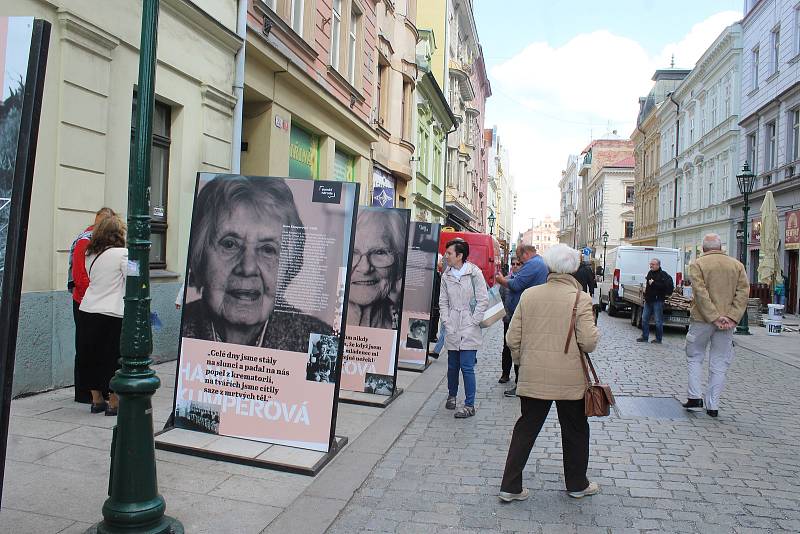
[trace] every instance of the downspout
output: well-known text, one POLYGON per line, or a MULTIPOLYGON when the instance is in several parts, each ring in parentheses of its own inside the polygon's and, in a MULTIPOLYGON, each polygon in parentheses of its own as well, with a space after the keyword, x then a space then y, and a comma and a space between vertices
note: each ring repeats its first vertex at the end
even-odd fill
POLYGON ((231 173, 236 174, 240 174, 243 116, 243 93, 245 73, 245 59, 247 14, 248 0, 239 0, 237 12, 236 33, 243 40, 240 48, 235 55, 235 76, 233 90, 236 101, 233 112, 233 129, 231 153, 231 173))
POLYGON ((675 152, 674 156, 675 160, 674 196, 673 203, 673 229, 677 228, 677 215, 678 183, 677 176, 680 133, 680 121, 679 117, 680 107, 679 103, 674 100, 672 91, 668 96, 671 101, 676 105, 676 125, 675 152))

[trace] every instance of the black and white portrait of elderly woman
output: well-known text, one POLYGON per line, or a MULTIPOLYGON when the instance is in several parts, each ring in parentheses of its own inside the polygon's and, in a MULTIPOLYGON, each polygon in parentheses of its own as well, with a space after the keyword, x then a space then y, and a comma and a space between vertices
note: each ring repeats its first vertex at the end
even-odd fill
POLYGON ((407 213, 403 210, 384 210, 366 208, 358 212, 355 242, 351 263, 351 276, 348 307, 348 324, 386 329, 398 329, 399 310, 396 301, 400 292, 405 263, 407 227, 407 213))
POLYGON ((203 186, 196 198, 189 263, 189 285, 200 293, 201 299, 186 304, 183 317, 182 337, 307 353, 310 333, 331 334, 331 326, 290 306, 277 295, 278 280, 289 283, 302 268, 305 233, 292 193, 287 183, 279 179, 239 176, 218 176, 203 186), (292 262, 280 267, 282 225, 297 227, 292 242, 292 262))

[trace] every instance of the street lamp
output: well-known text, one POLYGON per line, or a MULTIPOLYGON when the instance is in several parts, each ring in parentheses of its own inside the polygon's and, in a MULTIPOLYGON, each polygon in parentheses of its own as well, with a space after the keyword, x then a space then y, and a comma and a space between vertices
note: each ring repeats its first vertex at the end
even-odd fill
POLYGON ((104 520, 88 530, 100 534, 125 533, 160 534, 182 534, 184 530, 180 522, 165 515, 166 503, 158 491, 153 433, 152 396, 161 384, 151 367, 152 335, 150 320, 150 295, 149 262, 150 240, 149 191, 159 0, 143 0, 137 100, 132 164, 129 170, 128 199, 128 256, 126 289, 120 349, 121 367, 110 382, 111 389, 119 395, 118 417, 111 444, 111 466, 108 497, 102 508, 104 520))
POLYGON ((604 248, 603 261, 603 281, 605 281, 606 271, 606 256, 607 244, 609 236, 609 235, 606 230, 602 235, 603 244, 604 248))
MULTIPOLYGON (((741 173, 736 176, 738 188, 743 197, 743 222, 742 233, 743 237, 742 244, 742 262, 747 273, 748 237, 749 197, 753 190, 756 177, 749 167, 749 163, 745 160, 741 173)), ((750 335, 748 321, 747 308, 745 312, 736 328, 736 334, 743 335, 750 335)))
POLYGON ((493 211, 490 211, 490 213, 488 217, 488 222, 490 231, 490 235, 494 235, 493 234, 494 225, 496 221, 496 216, 495 216, 493 211))

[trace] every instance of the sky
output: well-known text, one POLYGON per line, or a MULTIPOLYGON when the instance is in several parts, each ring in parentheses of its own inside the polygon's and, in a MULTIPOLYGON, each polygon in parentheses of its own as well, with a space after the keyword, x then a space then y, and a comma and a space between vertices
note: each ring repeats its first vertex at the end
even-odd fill
POLYGON ((628 139, 635 127, 639 96, 646 96, 652 86, 651 77, 657 68, 669 68, 673 54, 676 68, 690 68, 727 26, 741 19, 743 0, 473 0, 476 23, 492 88, 492 95, 486 102, 485 128, 497 125, 500 141, 509 149, 510 165, 518 196, 514 235, 530 227, 532 218, 559 217, 559 181, 570 154, 579 154, 590 142, 613 130, 628 139))

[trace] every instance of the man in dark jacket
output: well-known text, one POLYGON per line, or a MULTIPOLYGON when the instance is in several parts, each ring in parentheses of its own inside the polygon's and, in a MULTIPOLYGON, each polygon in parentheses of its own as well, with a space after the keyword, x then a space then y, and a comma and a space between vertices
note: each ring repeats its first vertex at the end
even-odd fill
MULTIPOLYGON (((586 292, 593 297, 597 286, 596 277, 588 261, 584 261, 578 269, 573 275, 580 284, 582 291, 586 292)), ((599 305, 593 304, 593 310, 595 325, 597 324, 597 320, 599 309, 599 305)))
POLYGON ((639 342, 647 342, 649 337, 649 325, 650 317, 654 315, 656 330, 656 337, 653 343, 662 344, 663 330, 663 308, 665 299, 673 293, 674 285, 672 277, 667 273, 661 269, 660 260, 654 258, 649 261, 650 270, 647 275, 644 296, 644 305, 641 322, 642 328, 642 336, 636 340, 639 342))

